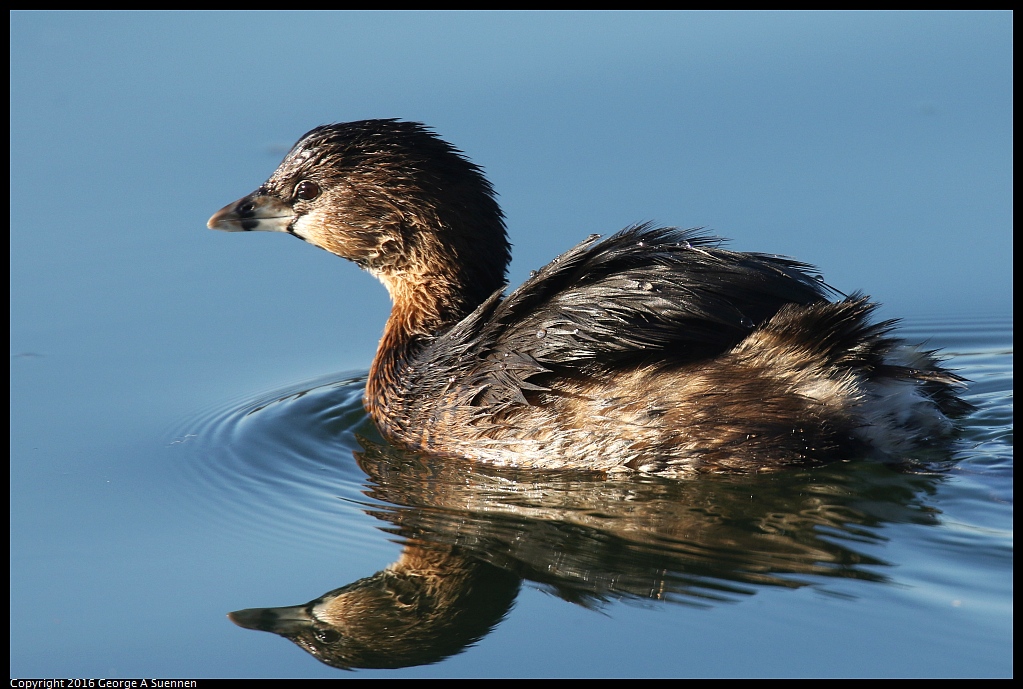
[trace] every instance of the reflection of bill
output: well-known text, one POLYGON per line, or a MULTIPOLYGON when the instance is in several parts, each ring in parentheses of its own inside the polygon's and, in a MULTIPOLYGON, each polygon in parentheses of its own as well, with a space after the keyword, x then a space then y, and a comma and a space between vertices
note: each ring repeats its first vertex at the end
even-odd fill
POLYGON ((382 571, 330 592, 304 605, 243 610, 231 613, 230 620, 243 627, 276 633, 291 640, 324 663, 341 668, 392 668, 428 664, 459 652, 484 636, 499 622, 510 608, 518 591, 520 579, 507 571, 457 554, 457 549, 437 549, 408 544, 398 561, 382 571))
POLYGON ((766 476, 704 476, 696 482, 647 477, 611 479, 595 474, 556 472, 538 473, 485 469, 467 462, 438 462, 365 441, 358 462, 371 478, 366 511, 389 523, 388 531, 407 538, 400 560, 383 570, 300 606, 241 610, 229 616, 239 626, 280 634, 334 667, 400 667, 435 662, 460 651, 486 635, 510 609, 523 578, 566 600, 590 607, 612 600, 663 600, 689 605, 710 606, 756 594, 760 586, 823 587, 836 578, 884 582, 883 562, 869 552, 884 540, 875 532, 891 522, 936 523, 936 510, 920 510, 920 498, 932 492, 941 478, 936 474, 903 473, 869 462, 766 476))

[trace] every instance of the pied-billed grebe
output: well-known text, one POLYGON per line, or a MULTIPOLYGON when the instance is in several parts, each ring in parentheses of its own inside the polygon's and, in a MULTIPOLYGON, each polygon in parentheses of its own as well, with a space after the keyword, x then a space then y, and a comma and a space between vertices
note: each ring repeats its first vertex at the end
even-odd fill
POLYGON ((873 451, 894 455, 951 433, 950 418, 971 408, 955 394, 963 380, 941 367, 936 356, 891 337, 892 322, 871 323, 872 304, 859 295, 831 303, 835 291, 807 272, 808 265, 780 257, 720 249, 720 241, 697 231, 635 225, 601 241, 594 235, 554 260, 506 297, 502 294, 510 252, 502 213, 480 168, 422 124, 386 119, 320 126, 302 137, 262 187, 216 213, 207 225, 224 231, 283 231, 356 263, 383 281, 394 303, 369 374, 364 404, 384 436, 403 446, 428 453, 522 467, 633 470, 678 474, 712 470, 754 470, 825 461, 873 451))

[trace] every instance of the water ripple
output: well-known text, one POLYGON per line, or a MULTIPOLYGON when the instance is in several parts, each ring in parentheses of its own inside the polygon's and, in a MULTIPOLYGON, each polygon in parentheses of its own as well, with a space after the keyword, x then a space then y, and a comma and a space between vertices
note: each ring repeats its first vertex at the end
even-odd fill
POLYGON ((361 499, 365 477, 352 458, 358 448, 357 433, 373 436, 376 432, 361 406, 366 375, 334 374, 293 386, 219 404, 182 421, 168 440, 189 491, 200 509, 261 539, 269 535, 293 543, 304 540, 317 549, 351 542, 353 538, 379 542, 379 533, 353 501, 361 499), (337 530, 337 523, 365 523, 365 528, 337 530))

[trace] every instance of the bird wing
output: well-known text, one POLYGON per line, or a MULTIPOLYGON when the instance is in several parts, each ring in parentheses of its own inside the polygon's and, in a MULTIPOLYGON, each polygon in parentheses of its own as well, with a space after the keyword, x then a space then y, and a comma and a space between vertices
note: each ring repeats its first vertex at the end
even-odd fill
POLYGON ((732 348, 787 303, 810 304, 826 301, 837 292, 810 273, 809 265, 778 256, 722 250, 722 240, 695 229, 660 228, 645 224, 629 227, 601 241, 596 234, 555 259, 502 301, 500 292, 493 295, 472 314, 428 345, 418 359, 417 366, 456 362, 452 377, 459 379, 462 404, 492 407, 526 402, 523 391, 546 389, 529 380, 543 373, 569 373, 595 366, 613 367, 648 360, 683 363, 713 356, 732 348))

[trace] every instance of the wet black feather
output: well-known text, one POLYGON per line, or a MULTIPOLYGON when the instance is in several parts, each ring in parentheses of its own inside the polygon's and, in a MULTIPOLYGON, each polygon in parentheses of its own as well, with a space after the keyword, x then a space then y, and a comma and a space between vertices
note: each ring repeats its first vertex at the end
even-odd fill
POLYGON ((681 364, 714 356, 734 347, 787 304, 807 305, 826 302, 836 292, 808 272, 812 267, 788 258, 724 250, 721 240, 696 229, 683 230, 645 225, 631 226, 602 241, 593 236, 555 259, 502 301, 502 293, 494 294, 468 317, 429 343, 417 358, 418 375, 405 379, 410 390, 428 383, 429 371, 458 360, 457 378, 462 391, 458 403, 495 408, 527 402, 523 391, 544 389, 529 379, 552 371, 562 375, 646 361, 681 364))

